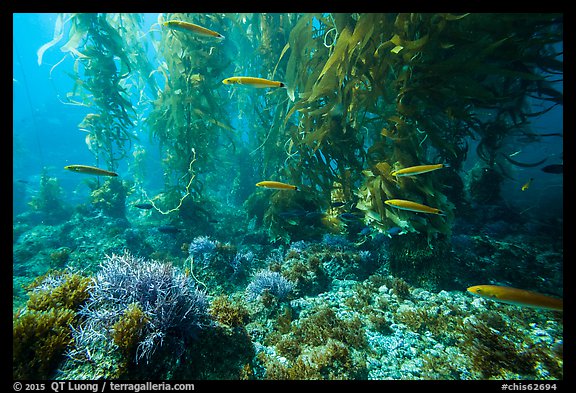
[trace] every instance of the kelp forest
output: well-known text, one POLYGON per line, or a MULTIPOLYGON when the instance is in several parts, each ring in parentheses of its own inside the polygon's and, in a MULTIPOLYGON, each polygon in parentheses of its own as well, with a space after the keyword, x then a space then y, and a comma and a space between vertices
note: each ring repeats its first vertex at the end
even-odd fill
MULTIPOLYGON (((75 148, 93 158, 84 162, 55 162, 39 171, 39 192, 30 195, 29 210, 14 217, 14 378, 127 379, 562 379, 562 319, 547 311, 562 312, 562 216, 548 220, 538 216, 542 197, 527 208, 515 208, 513 198, 547 192, 537 175, 561 180, 563 153, 547 157, 528 156, 544 140, 562 141, 562 130, 537 128, 533 124, 563 108, 563 15, 550 13, 170 13, 61 13, 54 16, 53 39, 38 48, 35 58, 48 79, 65 75, 70 88, 55 92, 63 108, 83 111, 75 133, 85 140, 75 148), (87 201, 71 207, 58 180, 70 176, 87 201), (517 293, 515 288, 534 289, 538 294, 517 293)), ((32 188, 31 179, 18 186, 32 188)))
MULTIPOLYGON (((92 184, 92 203, 111 216, 124 217, 126 198, 150 205, 163 222, 193 231, 231 218, 226 230, 256 232, 274 242, 286 243, 307 239, 318 239, 327 233, 353 235, 367 225, 381 234, 398 227, 405 236, 392 240, 401 255, 420 256, 425 267, 448 250, 454 217, 482 217, 476 205, 498 203, 500 185, 514 161, 504 152, 509 138, 534 135, 529 121, 562 103, 562 92, 553 87, 562 77, 562 16, 554 14, 443 14, 423 13, 381 14, 160 14, 149 30, 142 31, 143 14, 59 14, 53 40, 38 50, 39 64, 45 51, 56 47, 74 59, 73 85, 62 101, 87 107, 90 111, 79 126, 96 164, 113 171, 122 163, 128 167, 127 175, 92 184), (283 88, 257 89, 246 86, 227 86, 222 80, 234 76, 250 76, 282 81, 283 88), (439 163, 448 168, 427 176, 393 176, 393 171, 412 166, 439 163), (216 40, 172 28, 166 21, 184 21, 218 32, 222 37, 216 40), (419 214, 386 204, 387 200, 411 201, 434 209, 440 214, 419 214), (298 186, 299 192, 271 191, 254 186, 260 180, 280 181, 298 186), (471 153, 479 158, 477 166, 463 177, 462 165, 471 153), (162 173, 162 186, 150 189, 149 172, 162 173), (244 216, 227 217, 227 211, 243 208, 244 216)), ((57 63, 49 72, 59 72, 57 63)))

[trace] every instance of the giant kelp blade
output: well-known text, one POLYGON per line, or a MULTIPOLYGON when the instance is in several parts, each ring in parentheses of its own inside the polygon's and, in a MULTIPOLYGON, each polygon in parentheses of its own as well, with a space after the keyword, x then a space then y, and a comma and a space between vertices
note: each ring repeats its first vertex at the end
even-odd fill
POLYGON ((43 57, 46 50, 47 50, 59 42, 63 38, 64 34, 63 27, 64 23, 63 18, 65 17, 61 14, 58 14, 57 16, 54 33, 54 38, 49 42, 43 45, 38 49, 37 53, 38 65, 42 65, 43 57))

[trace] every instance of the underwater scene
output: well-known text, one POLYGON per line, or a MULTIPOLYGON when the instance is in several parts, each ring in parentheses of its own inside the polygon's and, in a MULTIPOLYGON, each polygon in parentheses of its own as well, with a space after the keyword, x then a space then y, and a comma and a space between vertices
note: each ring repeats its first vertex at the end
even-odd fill
POLYGON ((467 13, 14 13, 13 18, 13 379, 27 380, 563 380, 563 14, 467 13))

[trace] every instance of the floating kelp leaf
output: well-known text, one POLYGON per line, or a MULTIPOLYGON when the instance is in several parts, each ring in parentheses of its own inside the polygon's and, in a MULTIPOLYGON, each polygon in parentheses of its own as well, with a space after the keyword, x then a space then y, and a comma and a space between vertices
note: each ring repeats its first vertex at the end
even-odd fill
POLYGON ((403 39, 397 34, 395 34, 390 40, 390 42, 397 46, 402 46, 403 48, 403 39))
POLYGON ((339 76, 335 73, 331 73, 326 75, 315 84, 311 93, 307 100, 308 102, 312 102, 318 98, 328 96, 330 97, 336 95, 340 87, 340 80, 339 76))
POLYGON ((295 112, 304 108, 308 106, 308 100, 309 96, 305 97, 307 98, 302 98, 298 101, 294 103, 294 104, 287 113, 284 119, 283 127, 286 127, 286 125, 289 119, 293 116, 295 112))
POLYGON ((333 107, 328 105, 326 105, 314 110, 306 111, 307 114, 312 117, 316 117, 324 115, 329 112, 333 109, 333 107))
POLYGON ((394 45, 403 47, 409 50, 417 51, 421 49, 425 45, 426 45, 429 39, 429 35, 428 34, 424 36, 419 39, 411 41, 402 39, 397 33, 390 40, 394 45))
POLYGON ((346 26, 340 33, 334 50, 332 54, 326 62, 318 77, 318 81, 324 76, 333 65, 337 63, 340 64, 344 61, 345 53, 346 49, 348 48, 348 44, 350 39, 350 31, 346 26))
POLYGON ((87 56, 79 52, 77 49, 88 33, 88 32, 96 19, 96 14, 74 14, 71 16, 72 24, 69 34, 69 41, 59 49, 63 52, 71 52, 75 55, 81 58, 88 58, 87 56))
POLYGON ((198 73, 196 73, 191 75, 187 78, 189 82, 194 83, 194 84, 203 82, 205 78, 204 77, 204 76, 198 73))
MULTIPOLYGON (((550 101, 554 103, 554 105, 563 105, 563 94, 555 89, 543 85, 539 85, 535 90, 530 96, 536 98, 543 100, 550 101)), ((547 108, 542 111, 534 112, 540 114, 544 113, 552 108, 547 108)), ((534 116, 531 114, 527 116, 534 116)))
POLYGON ((395 180, 394 179, 391 175, 392 169, 389 163, 384 161, 376 164, 375 167, 379 174, 385 178, 391 181, 395 180))
POLYGON ((384 127, 381 131, 381 135, 394 141, 399 140, 406 139, 404 138, 399 138, 397 135, 397 133, 390 130, 384 127))
POLYGON ((536 162, 530 163, 525 163, 514 160, 507 155, 501 154, 501 155, 511 163, 516 166, 528 168, 538 166, 544 163, 547 159, 547 157, 544 157, 543 159, 536 162))
MULTIPOLYGON (((277 62, 276 61, 276 66, 274 66, 274 71, 272 71, 272 75, 271 79, 273 79, 276 74, 276 70, 278 67, 278 65, 290 47, 290 42, 288 42, 284 47, 281 52, 277 62)), ((293 103, 296 98, 295 89, 294 83, 289 83, 286 87, 286 92, 288 96, 293 103)))
POLYGON ((322 144, 323 139, 327 136, 330 130, 329 125, 325 123, 319 128, 313 132, 307 134, 303 141, 305 144, 314 149, 314 151, 318 150, 322 144))
MULTIPOLYGON (((552 74, 563 74, 563 61, 556 59, 552 57, 536 56, 537 57, 527 59, 535 64, 539 67, 545 71, 552 74)), ((560 53, 555 56, 559 56, 562 54, 560 53)))
POLYGON ((290 43, 288 41, 284 47, 280 54, 279 58, 276 64, 272 73, 271 79, 274 79, 277 68, 281 60, 287 51, 290 47, 290 43))
POLYGON ((218 120, 214 118, 210 115, 205 113, 200 109, 199 108, 195 108, 191 110, 194 114, 203 120, 207 121, 217 126, 218 127, 223 128, 229 131, 235 131, 234 127, 230 125, 218 120))
POLYGON ((399 45, 397 45, 392 49, 389 51, 392 53, 397 54, 404 49, 404 47, 399 45))
POLYGON ((409 129, 409 128, 405 120, 404 120, 398 116, 394 115, 395 116, 391 116, 387 119, 389 123, 393 124, 396 129, 396 134, 400 137, 404 137, 409 129))
POLYGON ((457 77, 459 78, 454 78, 452 86, 451 86, 455 95, 464 99, 471 99, 477 102, 490 102, 496 99, 495 93, 490 90, 483 84, 477 81, 473 78, 465 77, 457 77))
POLYGON ((419 191, 422 195, 426 195, 430 197, 434 197, 435 195, 435 191, 434 186, 430 177, 428 178, 418 179, 418 181, 413 182, 413 184, 419 191))
POLYGON ((461 15, 457 15, 441 13, 442 14, 438 14, 446 20, 451 21, 459 20, 464 18, 470 15, 470 13, 466 13, 461 15))
POLYGON ((287 94, 289 98, 292 102, 294 102, 296 97, 295 96, 295 91, 294 87, 290 86, 289 85, 286 89, 287 94))
POLYGON ((295 88, 297 87, 299 77, 297 71, 301 65, 301 59, 306 59, 308 36, 312 30, 312 25, 313 15, 307 15, 300 18, 290 33, 288 45, 289 44, 292 50, 286 68, 286 82, 295 88))
POLYGON ((512 37, 506 37, 494 42, 478 53, 479 58, 480 57, 484 57, 490 54, 510 39, 512 37))
POLYGON ((42 64, 43 56, 46 50, 47 50, 56 44, 62 39, 64 34, 63 27, 65 23, 63 14, 58 14, 56 20, 53 39, 49 42, 43 45, 38 49, 37 54, 38 63, 39 67, 42 64))
POLYGON ((505 77, 509 77, 522 79, 536 81, 544 80, 546 79, 543 75, 539 75, 531 72, 523 71, 500 67, 495 65, 485 64, 485 65, 475 70, 478 74, 497 75, 505 77))
POLYGON ((416 108, 412 107, 413 106, 406 105, 401 102, 400 101, 397 105, 397 109, 398 113, 402 114, 402 115, 410 117, 415 115, 417 112, 416 108))
POLYGON ((379 17, 378 14, 362 14, 356 24, 348 45, 348 56, 350 57, 354 51, 361 52, 363 51, 366 44, 372 37, 375 27, 375 18, 379 17))
POLYGON ((381 217, 385 215, 386 209, 383 201, 389 198, 384 193, 382 185, 382 177, 377 177, 373 184, 374 184, 373 193, 374 197, 374 201, 376 205, 377 211, 381 217))
POLYGON ((389 48, 392 48, 396 46, 390 41, 385 41, 378 46, 374 52, 374 58, 379 59, 384 63, 382 64, 386 64, 390 63, 390 59, 386 56, 386 54, 383 56, 380 55, 381 52, 385 53, 384 51, 389 48))

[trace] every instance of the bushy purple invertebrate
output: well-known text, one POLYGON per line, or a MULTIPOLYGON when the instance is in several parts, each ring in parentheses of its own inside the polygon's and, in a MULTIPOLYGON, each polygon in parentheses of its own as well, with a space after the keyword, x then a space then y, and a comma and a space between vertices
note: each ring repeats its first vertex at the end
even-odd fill
POLYGON ((233 274, 237 274, 242 270, 247 269, 253 263, 255 256, 251 250, 246 252, 237 252, 235 256, 231 261, 230 264, 233 270, 233 274))
POLYGON ((299 241, 294 242, 290 245, 290 249, 292 249, 301 252, 307 249, 309 245, 310 244, 302 240, 299 241))
POLYGON ((372 256, 370 251, 366 250, 360 250, 358 254, 362 263, 365 263, 369 261, 371 257, 372 256))
POLYGON ((341 250, 350 246, 350 241, 343 236, 339 235, 335 235, 327 233, 323 235, 322 242, 328 247, 332 247, 341 250))
POLYGON ((280 300, 282 300, 287 297, 290 292, 294 289, 294 284, 285 278, 277 272, 268 271, 264 270, 257 273, 252 281, 246 289, 246 296, 248 300, 253 300, 257 298, 266 291, 280 300))
POLYGON ((101 265, 101 271, 96 274, 89 301, 81 311, 85 318, 84 330, 92 328, 97 329, 102 326, 112 326, 125 311, 130 304, 137 303, 149 320, 144 330, 143 338, 139 344, 137 352, 138 360, 144 357, 148 360, 166 338, 185 338, 191 336, 198 330, 208 325, 208 301, 205 293, 197 288, 191 278, 186 276, 169 264, 142 259, 126 253, 122 255, 110 255, 101 265))
POLYGON ((216 242, 212 240, 207 236, 200 236, 193 239, 189 246, 189 256, 194 258, 199 259, 203 262, 208 262, 216 253, 216 242))

